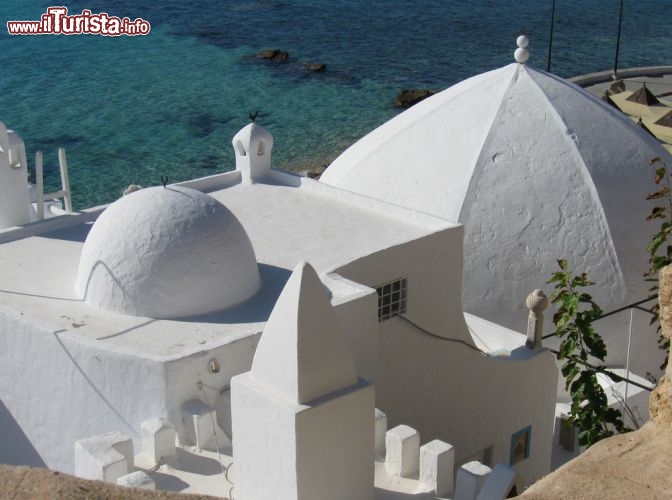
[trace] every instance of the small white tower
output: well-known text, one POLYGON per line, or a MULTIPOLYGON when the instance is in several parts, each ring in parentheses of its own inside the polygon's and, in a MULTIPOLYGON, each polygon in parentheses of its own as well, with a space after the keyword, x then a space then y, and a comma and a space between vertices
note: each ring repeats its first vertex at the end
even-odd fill
POLYGON ((370 385, 357 377, 352 357, 346 345, 339 323, 319 278, 313 268, 305 263, 300 263, 291 275, 268 320, 255 354, 251 371, 233 378, 231 382, 233 447, 235 470, 235 497, 240 500, 315 500, 372 499, 374 495, 374 392, 370 385))
POLYGON ((28 178, 25 148, 23 141, 15 132, 6 129, 5 125, 0 121, 0 229, 29 223, 31 219, 31 208, 28 195, 28 178))
POLYGON ((271 155, 273 144, 273 136, 264 128, 254 123, 250 123, 239 131, 234 137, 232 141, 235 153, 236 163, 236 170, 241 171, 243 183, 253 183, 257 179, 264 176, 271 168, 271 155))

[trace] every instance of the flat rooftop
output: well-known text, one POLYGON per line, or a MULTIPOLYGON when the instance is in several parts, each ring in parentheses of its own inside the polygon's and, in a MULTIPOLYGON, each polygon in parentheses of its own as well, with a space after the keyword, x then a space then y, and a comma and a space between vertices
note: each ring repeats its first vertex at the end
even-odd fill
POLYGON ((49 220, 27 226, 14 240, 6 232, 0 247, 0 305, 8 306, 25 317, 44 322, 46 327, 66 330, 144 355, 180 357, 206 348, 209 343, 223 344, 261 332, 278 296, 295 265, 304 260, 310 262, 320 274, 329 272, 358 258, 456 225, 440 219, 410 211, 280 172, 272 172, 268 183, 245 185, 236 183, 236 172, 214 176, 204 184, 201 178, 198 186, 223 203, 238 217, 252 241, 260 268, 262 287, 256 295, 241 305, 199 317, 177 320, 161 320, 113 313, 89 306, 78 297, 74 289, 80 254, 92 222, 78 216, 71 217, 72 225, 44 232, 49 220))
POLYGON ((636 68, 629 70, 624 70, 618 82, 622 82, 622 87, 618 88, 619 84, 607 73, 602 73, 574 78, 570 80, 582 86, 589 92, 602 99, 607 91, 614 105, 634 122, 642 125, 655 137, 668 152, 672 153, 672 127, 657 125, 657 121, 672 110, 672 67, 658 67, 656 68, 636 68), (640 89, 643 85, 658 99, 659 103, 650 106, 631 102, 627 100, 631 95, 640 89), (602 78, 597 77, 602 74, 602 78))

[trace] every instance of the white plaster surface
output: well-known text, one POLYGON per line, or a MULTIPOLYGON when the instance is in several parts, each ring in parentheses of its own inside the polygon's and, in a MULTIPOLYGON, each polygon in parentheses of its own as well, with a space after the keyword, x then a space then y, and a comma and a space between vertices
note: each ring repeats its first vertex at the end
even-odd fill
POLYGON ((139 434, 141 422, 166 411, 166 383, 164 365, 156 360, 139 357, 117 348, 82 337, 58 327, 54 327, 0 305, 0 381, 0 398, 6 412, 4 422, 9 422, 9 427, 4 427, 10 436, 16 432, 17 445, 11 449, 0 447, 0 455, 4 462, 10 456, 23 457, 20 463, 36 466, 45 466, 72 474, 74 470, 73 442, 116 429, 137 440, 135 444, 140 449, 139 434), (18 376, 26 366, 33 367, 29 376, 18 376))
MULTIPOLYGON (((644 222, 651 205, 644 197, 654 189, 649 160, 657 156, 671 159, 659 144, 627 119, 577 87, 552 75, 516 63, 470 78, 414 106, 364 137, 334 161, 319 181, 465 224, 465 284, 463 294, 465 310, 523 332, 527 316, 524 299, 534 289, 540 287, 557 268, 556 258, 566 257, 574 269, 585 270, 596 283, 594 296, 606 311, 647 296, 647 285, 640 276, 647 267, 644 245, 654 230, 644 222)), ((643 347, 652 343, 638 343, 631 360, 639 373, 659 362, 655 347, 643 347)), ((603 329, 610 336, 619 335, 610 349, 610 364, 623 364, 625 348, 619 334, 624 320, 615 321, 603 329)), ((547 330, 552 314, 546 317, 547 330)))
POLYGON ((271 168, 271 164, 273 141, 273 137, 265 128, 251 122, 238 132, 233 138, 232 143, 234 148, 236 165, 236 170, 241 172, 242 179, 243 183, 251 183, 263 177, 271 168))
MULTIPOLYGON (((552 353, 546 351, 538 352, 522 347, 513 350, 510 355, 489 356, 476 348, 444 338, 431 336, 400 319, 394 319, 381 323, 379 369, 376 387, 376 404, 386 412, 390 426, 404 424, 420 430, 424 440, 440 439, 454 446, 456 464, 461 463, 471 455, 492 448, 492 463, 509 461, 511 436, 522 428, 532 424, 531 458, 515 465, 521 475, 523 484, 529 484, 550 471, 554 414, 558 373, 552 353), (475 408, 475 394, 479 402, 475 408)), ((526 336, 519 334, 522 343, 526 336)))
POLYGON ((89 303, 103 309, 129 314, 154 318, 175 318, 198 315, 227 308, 244 301, 258 290, 260 282, 254 251, 243 227, 230 211, 211 197, 196 190, 175 186, 142 189, 123 197, 112 204, 102 213, 91 229, 83 246, 77 279, 77 292, 89 303))
POLYGON ((122 486, 150 490, 155 490, 155 483, 145 472, 141 471, 136 471, 125 475, 117 479, 116 484, 122 486))
MULTIPOLYGON (((159 416, 173 423, 181 440, 186 434, 181 411, 183 402, 198 399, 217 409, 233 375, 249 371, 259 336, 292 269, 304 259, 310 260, 331 290, 331 302, 349 345, 358 347, 354 359, 359 372, 375 377, 381 403, 392 425, 405 422, 421 430, 426 440, 439 438, 454 444, 458 454, 467 456, 491 445, 508 456, 510 433, 533 423, 533 457, 543 457, 520 467, 527 480, 544 472, 545 405, 548 385, 556 386, 544 353, 521 356, 516 349, 505 359, 490 359, 477 349, 462 314, 460 302, 462 243, 462 228, 437 218, 385 204, 311 181, 271 171, 264 182, 242 186, 239 171, 192 182, 226 204, 246 229, 260 264, 261 288, 252 300, 226 310, 191 319, 160 320, 111 312, 87 305, 73 290, 81 248, 96 211, 0 233, 0 289, 0 380, 11 380, 0 395, 7 411, 43 464, 70 473, 73 469, 73 441, 116 428, 131 436, 139 450, 141 422, 159 416), (402 276, 409 278, 407 318, 438 339, 400 319, 377 323, 375 285, 402 276), (28 377, 17 377, 17 366, 40 366, 28 377), (218 359, 221 371, 212 374, 207 368, 211 359, 218 359), (474 416, 472 394, 480 394, 483 402, 474 416), (49 414, 51 425, 46 427, 40 415, 49 414), (80 408, 74 419, 68 408, 80 408), (496 429, 486 424, 492 421, 501 423, 496 429)), ((373 408, 366 414, 368 430, 361 433, 361 446, 373 446, 373 408)), ((488 348, 497 351, 495 328, 488 348)))
POLYGON ((459 468, 456 475, 456 486, 454 500, 475 500, 480 492, 486 480, 491 472, 491 468, 476 461, 465 464, 459 468))
POLYGON ((454 490, 454 477, 455 451, 453 446, 440 440, 434 440, 420 447, 419 475, 419 479, 423 486, 437 494, 438 496, 447 497, 452 495, 454 490))
POLYGON ((355 362, 358 376, 374 384, 378 365, 378 326, 377 309, 378 295, 375 289, 347 279, 336 273, 328 273, 321 276, 322 283, 328 288, 331 295, 331 303, 342 328, 342 332, 355 362))
POLYGON ((387 429, 387 415, 376 407, 374 416, 375 426, 374 451, 377 457, 385 457, 386 450, 385 445, 387 429))
MULTIPOLYGON (((259 268, 262 286, 251 302, 193 319, 155 319, 117 313, 90 306, 75 293, 74 284, 83 243, 101 208, 0 233, 0 377, 13 383, 2 388, 3 413, 20 432, 15 436, 23 445, 10 453, 20 463, 43 465, 70 473, 75 469, 71 442, 112 429, 120 429, 134 439, 136 447, 141 449, 140 426, 147 419, 162 416, 174 425, 180 438, 186 435, 180 407, 187 400, 208 398, 212 407, 219 407, 219 399, 233 375, 249 370, 258 339, 291 269, 306 256, 319 262, 319 272, 326 272, 366 255, 370 262, 383 258, 377 272, 386 280, 396 277, 400 269, 395 256, 404 255, 405 267, 416 269, 413 255, 432 254, 434 238, 459 239, 460 228, 441 220, 370 200, 290 175, 277 173, 272 184, 239 185, 240 173, 234 172, 189 182, 225 200, 246 227, 251 226, 255 245, 261 244, 264 256, 259 268), (30 377, 17 377, 17 365, 43 366, 30 377), (210 373, 207 365, 212 358, 219 359, 220 373, 210 373), (49 431, 40 416, 47 412, 58 434, 49 431), (423 243, 403 251, 417 237, 423 243), (67 408, 81 408, 74 420, 67 408), (395 254, 384 258, 389 246, 395 254)), ((376 293, 371 288, 332 274, 325 282, 336 284, 332 297, 335 312, 357 350, 355 360, 368 379, 376 373, 377 345, 376 293)), ((218 414, 218 425, 227 425, 218 414)), ((449 284, 459 287, 459 278, 449 284)))
POLYGON ((500 463, 495 466, 489 474, 478 495, 476 500, 500 500, 506 498, 513 487, 517 476, 517 472, 513 467, 500 463))
POLYGON ((215 449, 217 446, 226 444, 222 440, 226 439, 223 430, 218 428, 217 419, 215 410, 199 400, 190 400, 182 405, 182 420, 185 426, 185 444, 194 446, 199 449, 215 449))
POLYGON ((101 435, 94 436, 76 441, 74 446, 75 462, 75 475, 87 479, 101 480, 107 482, 115 483, 117 479, 127 474, 133 466, 133 445, 130 438, 118 432, 112 432, 101 435))
POLYGON ((264 500, 270 498, 312 500, 372 499, 374 492, 373 419, 374 397, 373 388, 362 381, 357 385, 312 402, 308 405, 298 405, 258 384, 246 373, 232 379, 232 409, 236 496, 240 500, 264 500))
POLYGON ((152 459, 156 463, 160 462, 163 458, 176 456, 175 442, 176 434, 174 427, 163 418, 155 418, 146 421, 141 424, 142 448, 142 452, 152 459))
POLYGON ((341 328, 322 284, 314 269, 308 263, 299 263, 286 284, 272 312, 256 351, 250 372, 231 379, 233 448, 236 471, 236 496, 242 500, 260 500, 271 497, 290 500, 313 499, 373 498, 374 421, 371 417, 374 411, 373 388, 361 379, 357 380, 354 363, 342 337, 341 328))
MULTIPOLYGON (((80 299, 74 288, 82 245, 91 227, 90 221, 96 214, 82 214, 44 222, 17 233, 16 239, 5 233, 1 234, 3 259, 0 259, 0 298, 3 303, 28 316, 76 333, 136 351, 163 356, 175 355, 216 342, 220 344, 226 339, 231 342, 259 334, 291 270, 302 260, 309 260, 320 274, 336 269, 365 255, 374 255, 391 247, 402 247, 416 238, 439 237, 446 232, 460 232, 461 228, 436 218, 393 207, 304 180, 300 187, 272 184, 240 185, 238 173, 232 172, 194 183, 224 203, 243 224, 254 246, 260 266, 261 288, 249 305, 244 304, 195 320, 162 320, 122 314, 91 307, 80 299), (56 229, 42 233, 44 227, 56 229)), ((373 293, 360 286, 344 288, 342 294, 335 297, 337 307, 348 308, 352 299, 373 293)), ((357 312, 362 324, 377 323, 374 312, 357 312)), ((358 349, 358 355, 375 349, 369 337, 367 349, 358 349)), ((459 273, 455 273, 449 284, 459 286, 459 273)), ((391 279, 397 276, 390 263, 391 273, 384 277, 391 279)), ((282 173, 288 183, 298 178, 282 173)), ((357 332, 349 328, 346 334, 356 338, 357 332)), ((452 233, 444 238, 453 239, 452 233)))
POLYGON ((301 404, 343 388, 356 384, 357 378, 354 362, 340 330, 340 325, 327 296, 323 285, 312 266, 306 263, 300 263, 293 272, 277 302, 266 325, 255 354, 250 375, 253 380, 277 392, 289 400, 301 404))
POLYGON ((31 221, 28 193, 28 175, 24 143, 17 134, 7 130, 4 124, 0 121, 0 229, 26 224, 31 221), (12 163, 16 168, 10 167, 10 150, 11 148, 12 163))
POLYGON ((420 435, 416 430, 406 425, 400 425, 387 431, 385 443, 386 447, 385 463, 386 467, 390 474, 395 474, 404 477, 408 477, 418 472, 420 452, 420 435))

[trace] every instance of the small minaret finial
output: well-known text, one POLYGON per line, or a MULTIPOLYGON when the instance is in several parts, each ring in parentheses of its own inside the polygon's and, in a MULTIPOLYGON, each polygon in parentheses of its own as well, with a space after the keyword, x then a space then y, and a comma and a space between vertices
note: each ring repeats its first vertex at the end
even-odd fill
POLYGON ((518 37, 516 41, 518 47, 514 53, 514 58, 518 63, 523 64, 527 62, 529 58, 529 52, 527 48, 529 44, 529 40, 527 36, 523 34, 518 37))
POLYGON ((526 304, 530 311, 528 318, 527 336, 526 347, 539 351, 542 347, 543 325, 543 313, 549 304, 549 300, 541 289, 536 289, 529 294, 526 300, 526 304))

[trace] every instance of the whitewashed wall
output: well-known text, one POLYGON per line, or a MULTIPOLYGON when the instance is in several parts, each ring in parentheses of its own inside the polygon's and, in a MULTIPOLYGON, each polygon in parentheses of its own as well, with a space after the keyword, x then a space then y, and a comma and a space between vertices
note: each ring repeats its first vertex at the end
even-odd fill
POLYGON ((389 427, 404 423, 418 429, 423 443, 435 439, 441 439, 455 446, 457 462, 492 446, 492 461, 508 464, 512 434, 532 424, 532 457, 516 466, 527 484, 549 471, 558 372, 550 352, 535 353, 523 348, 511 358, 489 358, 475 348, 465 323, 460 300, 462 262, 461 227, 441 232, 367 256, 337 270, 341 275, 372 287, 399 277, 408 278, 408 300, 406 317, 422 328, 443 338, 433 337, 401 319, 390 319, 379 324, 378 367, 376 378, 376 405, 388 415, 389 427))
POLYGON ((512 433, 532 425, 531 457, 516 465, 526 485, 550 471, 556 388, 558 373, 551 352, 535 353, 523 347, 519 350, 520 358, 489 358, 463 345, 431 337, 399 320, 389 320, 382 325, 380 336, 380 368, 376 386, 377 406, 387 413, 389 428, 403 423, 418 429, 423 443, 438 438, 455 446, 457 463, 472 455, 492 446, 492 465, 499 463, 509 464, 512 433))
MULTIPOLYGON (((140 445, 139 429, 142 421, 165 413, 165 383, 163 365, 160 361, 138 358, 119 349, 110 349, 66 330, 56 330, 48 325, 33 321, 3 306, 0 310, 0 398, 16 424, 27 437, 22 441, 26 452, 32 446, 35 453, 25 455, 31 465, 45 465, 50 468, 70 473, 74 470, 74 440, 110 431, 120 431, 133 438, 137 449, 140 445), (43 463, 39 463, 35 455, 39 455, 43 463)), ((0 446, 0 462, 15 462, 15 450, 0 446)))

